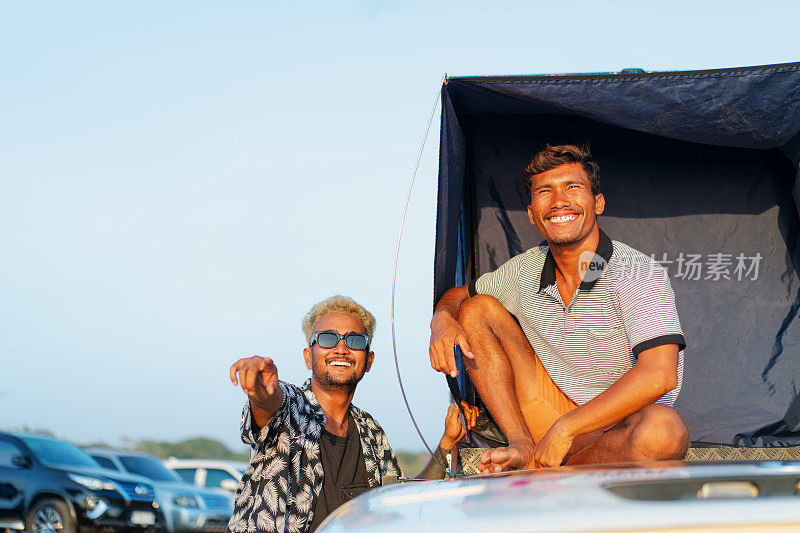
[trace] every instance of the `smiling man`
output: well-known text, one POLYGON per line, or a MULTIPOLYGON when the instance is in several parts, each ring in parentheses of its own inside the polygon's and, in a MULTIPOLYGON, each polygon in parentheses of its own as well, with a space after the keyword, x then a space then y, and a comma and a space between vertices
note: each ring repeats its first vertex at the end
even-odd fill
POLYGON ((228 532, 275 531, 296 532, 313 531, 328 514, 344 502, 369 489, 381 485, 385 476, 400 476, 397 460, 382 429, 371 416, 351 403, 357 385, 372 365, 374 357, 370 344, 375 325, 375 317, 355 300, 337 295, 316 304, 303 319, 302 326, 308 345, 303 351, 306 366, 311 372, 311 377, 301 388, 279 380, 273 359, 255 356, 237 361, 230 367, 230 378, 234 385, 240 385, 248 397, 241 422, 242 440, 251 446, 251 461, 237 492, 235 511, 228 524, 228 532))
POLYGON ((433 369, 456 376, 454 345, 460 345, 472 382, 508 440, 508 446, 487 451, 480 457, 483 472, 577 464, 682 458, 688 444, 688 429, 673 406, 682 380, 684 340, 666 271, 648 256, 610 238, 598 226, 597 216, 604 211, 605 200, 600 191, 599 169, 586 148, 566 145, 550 146, 535 156, 525 171, 525 187, 530 195, 529 220, 547 240, 547 245, 532 248, 465 286, 452 288, 438 301, 431 323, 430 359, 433 369))
MULTIPOLYGON (((350 298, 337 295, 315 304, 301 322, 308 343, 302 354, 312 377, 300 388, 279 380, 275 363, 271 358, 256 356, 239 360, 230 367, 230 382, 241 387, 249 398, 243 412, 241 426, 242 440, 251 446, 251 460, 237 492, 235 509, 228 525, 228 533, 251 533, 255 531, 311 532, 338 506, 367 490, 381 485, 387 476, 398 478, 401 474, 397 460, 381 427, 370 415, 351 403, 358 384, 375 360, 370 345, 375 327, 375 317, 362 306, 350 298)), ((455 407, 450 407, 437 454, 418 477, 433 479, 444 477, 444 456, 465 433, 455 407)), ((467 427, 473 427, 477 412, 464 405, 467 427)))

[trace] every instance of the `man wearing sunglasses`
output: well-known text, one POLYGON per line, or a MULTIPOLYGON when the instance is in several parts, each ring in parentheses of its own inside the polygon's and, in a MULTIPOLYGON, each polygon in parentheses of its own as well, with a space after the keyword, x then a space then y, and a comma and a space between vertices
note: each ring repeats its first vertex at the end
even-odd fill
MULTIPOLYGON (((305 362, 312 375, 301 388, 278 380, 277 369, 273 359, 255 356, 237 361, 230 367, 230 379, 234 385, 240 385, 249 398, 243 412, 241 427, 243 441, 251 446, 251 461, 237 492, 236 507, 228 525, 228 533, 243 533, 258 530, 296 532, 313 531, 329 513, 346 501, 369 489, 380 486, 386 477, 397 478, 402 474, 382 427, 368 414, 351 403, 357 385, 375 360, 369 345, 376 325, 373 315, 352 299, 337 295, 314 305, 301 323, 309 346, 303 350, 305 362)), ((452 447, 460 437, 461 425, 454 422, 450 412, 440 447, 452 447)), ((422 475, 442 478, 445 472, 430 465, 422 475)), ((466 409, 470 428, 477 414, 466 409)))

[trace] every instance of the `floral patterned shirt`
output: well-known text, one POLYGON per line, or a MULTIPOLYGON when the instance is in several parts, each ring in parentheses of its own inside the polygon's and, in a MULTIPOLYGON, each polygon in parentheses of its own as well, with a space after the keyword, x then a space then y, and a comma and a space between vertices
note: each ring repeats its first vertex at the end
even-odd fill
MULTIPOLYGON (((281 381, 280 385, 283 392, 283 403, 267 425, 259 429, 254 425, 248 402, 244 407, 241 423, 242 441, 251 446, 250 463, 238 487, 234 512, 228 524, 227 533, 252 533, 258 531, 285 533, 306 533, 312 522, 315 504, 323 485, 323 470, 320 455, 320 439, 325 426, 325 415, 310 387, 310 378, 301 388, 281 381)), ((380 425, 366 412, 351 404, 350 411, 359 433, 370 489, 382 485, 383 476, 401 476, 397 460, 380 425)))

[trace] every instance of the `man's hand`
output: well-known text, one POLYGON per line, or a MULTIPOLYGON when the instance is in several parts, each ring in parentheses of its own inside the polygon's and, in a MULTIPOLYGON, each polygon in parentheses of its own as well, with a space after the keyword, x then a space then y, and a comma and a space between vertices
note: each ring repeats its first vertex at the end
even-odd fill
POLYGON ((588 435, 598 432, 590 441, 594 442, 608 428, 651 404, 678 385, 677 371, 678 367, 679 347, 676 343, 654 347, 641 352, 635 365, 607 389, 591 400, 557 419, 535 447, 534 458, 541 466, 548 467, 560 466, 569 452, 574 440, 579 439, 584 446, 588 435))
POLYGON ((455 361, 455 345, 459 346, 463 355, 468 358, 474 359, 464 331, 458 322, 447 311, 440 311, 433 315, 431 323, 431 336, 429 352, 432 369, 448 374, 452 377, 456 377, 458 373, 455 361))
POLYGON ((534 456, 537 466, 544 467, 557 467, 561 465, 570 449, 575 436, 570 434, 564 426, 558 419, 546 433, 535 447, 534 452, 534 456))
POLYGON ((279 385, 277 369, 272 359, 256 356, 240 359, 230 367, 230 379, 234 386, 241 385, 242 389, 248 396, 250 407, 256 423, 260 427, 266 425, 279 408, 283 400, 283 392, 279 385))
POLYGON ((454 403, 449 406, 445 421, 445 430, 439 444, 442 449, 451 450, 455 445, 465 434, 467 429, 471 429, 475 425, 478 413, 478 407, 471 406, 462 400, 461 405, 464 411, 467 426, 465 429, 460 420, 460 412, 457 405, 454 403))
POLYGON ((434 370, 439 371, 454 377, 458 375, 455 361, 454 346, 458 345, 466 358, 474 359, 465 333, 457 320, 462 303, 469 298, 469 292, 467 286, 460 286, 449 289, 438 302, 431 323, 431 336, 429 352, 431 365, 434 370))

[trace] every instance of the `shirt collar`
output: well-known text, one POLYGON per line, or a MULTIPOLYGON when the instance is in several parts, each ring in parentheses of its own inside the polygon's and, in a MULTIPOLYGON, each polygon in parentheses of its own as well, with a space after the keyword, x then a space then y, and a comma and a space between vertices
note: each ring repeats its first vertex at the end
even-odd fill
MULTIPOLYGON (((320 411, 323 411, 315 395, 311 386, 311 378, 308 378, 301 387, 303 393, 312 406, 320 411)), ((357 407, 351 402, 349 410, 357 424, 360 427, 363 421, 364 415, 362 410, 357 407)))
POLYGON ((311 387, 311 378, 308 378, 304 383, 301 388, 303 393, 311 405, 315 407, 321 407, 311 387))
MULTIPOLYGON (((552 252, 548 246, 548 250, 540 277, 539 292, 552 285, 556 285, 556 273, 555 275, 556 264, 552 252)), ((595 253, 605 261, 603 268, 608 264, 613 253, 613 244, 611 240, 602 229, 599 229, 599 241, 595 253)), ((597 282, 598 278, 591 281, 582 281, 579 289, 583 291, 591 290, 597 282)))

